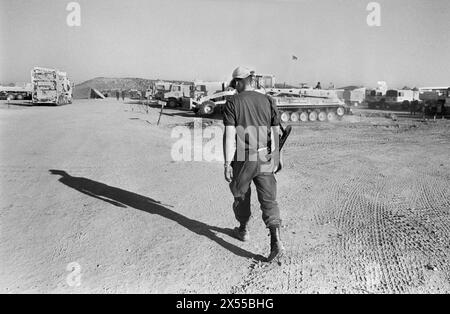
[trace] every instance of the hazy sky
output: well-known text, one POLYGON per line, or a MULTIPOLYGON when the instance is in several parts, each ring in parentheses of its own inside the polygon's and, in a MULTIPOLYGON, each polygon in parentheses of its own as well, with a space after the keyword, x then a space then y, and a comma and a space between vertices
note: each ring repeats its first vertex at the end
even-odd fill
POLYGON ((450 0, 380 0, 382 27, 369 27, 366 21, 368 0, 119 0, 78 0, 81 7, 81 27, 69 28, 66 23, 68 0, 0 0, 0 83, 29 81, 30 70, 34 66, 54 67, 67 71, 76 83, 98 76, 132 77, 191 80, 226 80, 237 65, 249 65, 261 73, 275 74, 278 82, 298 83, 305 82, 313 84, 320 80, 325 87, 332 81, 337 85, 362 84, 375 87, 377 81, 384 80, 392 87, 450 85, 450 0), (300 59, 294 62, 291 55, 295 55, 300 59))

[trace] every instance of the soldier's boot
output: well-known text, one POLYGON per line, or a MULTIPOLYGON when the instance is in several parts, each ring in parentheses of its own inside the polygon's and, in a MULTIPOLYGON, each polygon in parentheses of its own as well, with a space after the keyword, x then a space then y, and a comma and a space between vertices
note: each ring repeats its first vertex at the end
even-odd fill
POLYGON ((271 251, 269 257, 267 258, 267 262, 271 262, 275 260, 279 261, 279 260, 283 255, 285 251, 285 249, 281 240, 280 231, 280 227, 278 226, 272 226, 274 227, 269 227, 271 239, 271 251))
POLYGON ((240 227, 236 227, 234 230, 234 236, 238 239, 243 242, 246 242, 250 240, 250 236, 249 232, 248 225, 247 223, 242 223, 241 222, 240 227))

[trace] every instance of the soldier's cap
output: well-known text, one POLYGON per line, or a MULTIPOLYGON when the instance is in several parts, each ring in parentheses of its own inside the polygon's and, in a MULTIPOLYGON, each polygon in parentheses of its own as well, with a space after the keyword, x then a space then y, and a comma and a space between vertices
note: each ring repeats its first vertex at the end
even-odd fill
POLYGON ((232 79, 229 85, 230 87, 235 88, 236 88, 236 80, 239 79, 244 79, 250 76, 255 74, 255 71, 248 69, 250 68, 240 66, 233 71, 232 75, 232 79))
POLYGON ((248 69, 250 68, 240 66, 233 71, 232 76, 233 79, 244 79, 252 75, 254 75, 255 71, 248 69))

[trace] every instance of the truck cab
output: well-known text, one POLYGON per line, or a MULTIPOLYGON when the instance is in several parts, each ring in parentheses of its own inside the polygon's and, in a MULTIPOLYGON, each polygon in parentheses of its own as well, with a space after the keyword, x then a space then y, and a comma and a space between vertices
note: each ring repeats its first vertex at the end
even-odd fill
POLYGON ((147 99, 153 98, 157 100, 164 100, 164 94, 168 91, 170 90, 171 83, 162 81, 160 81, 153 83, 147 90, 146 95, 147 99))
POLYGON ((402 110, 400 109, 406 110, 410 108, 411 103, 419 100, 419 92, 414 90, 388 90, 386 93, 385 102, 387 109, 397 109, 402 110))
POLYGON ((371 109, 379 109, 381 105, 382 100, 384 100, 385 94, 383 91, 377 89, 375 90, 367 90, 366 93, 366 97, 365 99, 368 105, 368 108, 371 109))
POLYGON ((175 83, 170 86, 169 90, 165 92, 162 100, 167 102, 168 103, 168 107, 173 108, 181 106, 183 103, 185 98, 189 98, 190 96, 191 90, 190 85, 182 84, 175 84, 175 83))
POLYGON ((257 74, 256 77, 257 85, 257 89, 271 89, 275 88, 275 77, 274 75, 262 74, 257 74))
POLYGON ((203 97, 207 95, 208 92, 205 84, 197 84, 199 83, 191 85, 190 92, 190 98, 194 100, 199 100, 203 97))

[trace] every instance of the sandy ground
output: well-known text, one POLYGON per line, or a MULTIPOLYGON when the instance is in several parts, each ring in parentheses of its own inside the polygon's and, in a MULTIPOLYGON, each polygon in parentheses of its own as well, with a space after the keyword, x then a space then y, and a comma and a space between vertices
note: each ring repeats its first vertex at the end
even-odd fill
POLYGON ((0 293, 87 293, 348 293, 450 293, 450 161, 450 121, 423 122, 409 117, 399 117, 399 121, 373 116, 351 116, 340 122, 306 124, 295 127, 285 149, 285 171, 278 175, 280 204, 284 220, 283 237, 288 251, 281 265, 268 265, 261 260, 269 251, 269 237, 260 217, 260 211, 255 199, 251 224, 252 240, 244 244, 232 238, 229 230, 235 226, 231 206, 232 198, 224 181, 221 162, 173 162, 170 152, 175 140, 170 137, 172 127, 192 122, 192 114, 180 111, 168 111, 157 127, 158 108, 151 108, 147 114, 139 106, 110 100, 102 101, 88 100, 61 107, 33 107, 0 105, 0 183, 0 293))

